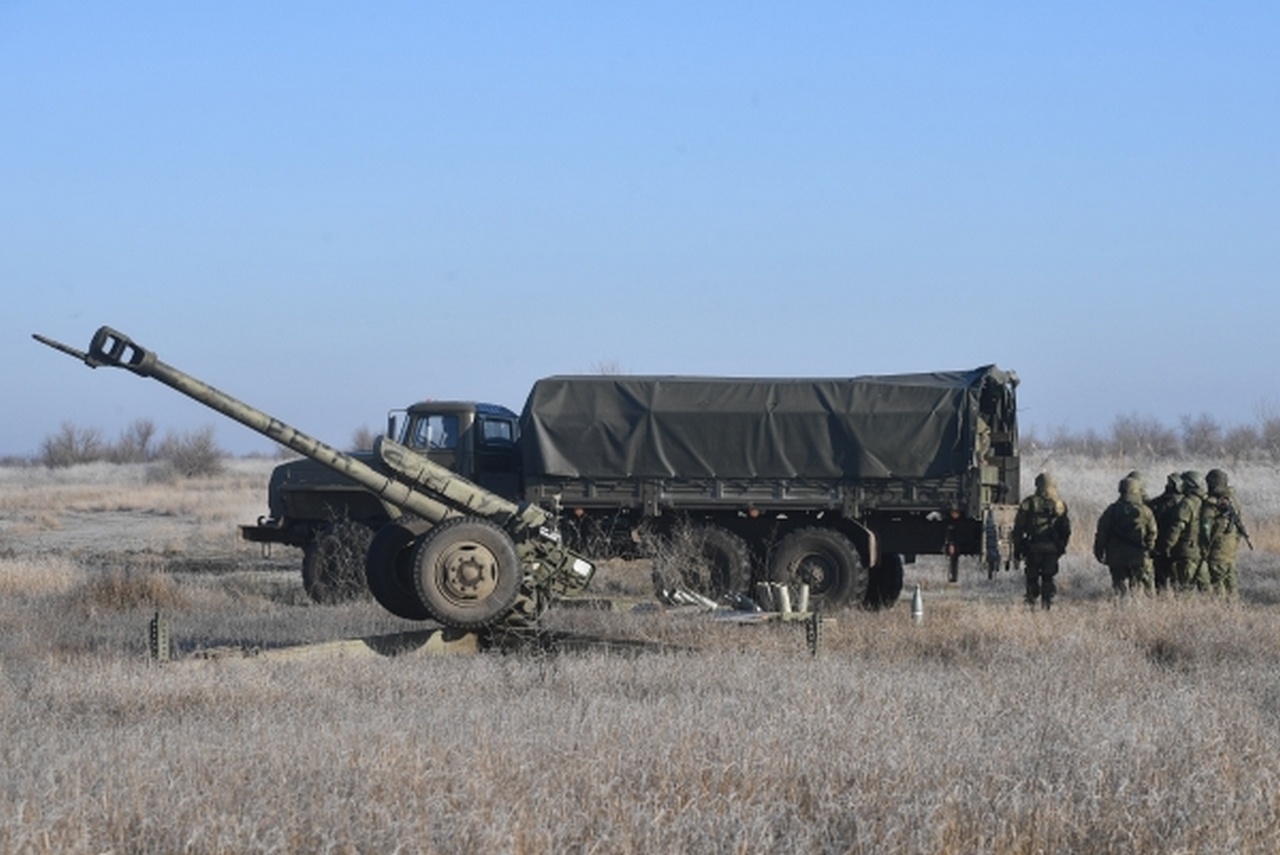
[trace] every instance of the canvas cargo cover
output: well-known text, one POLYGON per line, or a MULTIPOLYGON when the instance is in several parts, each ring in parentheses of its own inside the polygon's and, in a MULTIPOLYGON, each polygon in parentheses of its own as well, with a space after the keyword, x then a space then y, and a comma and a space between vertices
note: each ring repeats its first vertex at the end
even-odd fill
POLYGON ((964 472, 974 464, 980 404, 985 390, 987 411, 1012 406, 1008 374, 988 365, 971 371, 812 379, 756 379, 665 376, 555 376, 536 382, 520 418, 526 476, 585 478, 806 478, 835 479, 937 477, 964 472))

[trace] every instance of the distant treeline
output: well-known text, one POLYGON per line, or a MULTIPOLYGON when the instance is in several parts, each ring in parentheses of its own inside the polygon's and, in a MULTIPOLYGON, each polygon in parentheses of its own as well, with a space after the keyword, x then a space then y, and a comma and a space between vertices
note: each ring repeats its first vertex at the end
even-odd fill
MULTIPOLYGON (((1182 416, 1178 427, 1171 427, 1154 418, 1135 415, 1117 416, 1106 432, 1090 429, 1078 432, 1062 427, 1047 429, 1038 426, 1022 427, 1021 448, 1025 452, 1041 449, 1098 458, 1178 459, 1192 457, 1226 459, 1231 461, 1264 460, 1280 462, 1280 414, 1260 414, 1256 424, 1226 426, 1205 412, 1196 417, 1182 416)), ((140 418, 123 430, 115 442, 105 440, 100 429, 63 423, 58 431, 45 438, 35 459, 9 457, 0 459, 0 465, 40 465, 57 468, 92 462, 133 463, 163 463, 171 466, 174 474, 188 478, 217 473, 228 454, 215 443, 213 428, 209 426, 180 435, 170 433, 160 440, 154 422, 140 418)), ((349 450, 369 450, 376 433, 365 426, 353 431, 349 450)), ((291 456, 287 449, 279 448, 281 456, 291 456)))
POLYGON ((1117 416, 1106 433, 1091 429, 1079 433, 1060 427, 1044 432, 1038 427, 1023 429, 1021 436, 1021 448, 1025 451, 1039 448, 1091 457, 1174 459, 1193 457, 1224 458, 1236 463, 1245 460, 1268 460, 1280 462, 1280 415, 1268 413, 1259 415, 1256 425, 1225 426, 1206 412, 1195 417, 1183 416, 1177 428, 1161 423, 1158 419, 1133 415, 1117 416))
MULTIPOLYGON (((62 423, 58 431, 45 437, 38 452, 32 456, 0 456, 0 466, 25 466, 40 465, 50 468, 63 468, 81 464, 101 462, 120 464, 156 464, 157 477, 198 477, 217 474, 223 469, 223 461, 232 455, 216 444, 212 425, 180 434, 169 432, 162 439, 154 422, 149 419, 138 419, 125 428, 114 442, 107 440, 99 428, 79 426, 69 422, 62 423)), ((362 427, 354 431, 348 451, 366 451, 372 449, 376 435, 369 427, 362 427)), ((296 455, 284 446, 278 446, 275 456, 282 459, 296 455)))
POLYGON ((222 471, 227 453, 215 443, 213 427, 209 426, 181 434, 170 433, 160 440, 155 424, 150 419, 138 419, 123 430, 115 442, 106 441, 98 428, 77 426, 68 422, 63 423, 58 431, 43 440, 37 462, 49 468, 58 468, 94 462, 159 464, 156 471, 162 477, 200 477, 214 475, 222 471))

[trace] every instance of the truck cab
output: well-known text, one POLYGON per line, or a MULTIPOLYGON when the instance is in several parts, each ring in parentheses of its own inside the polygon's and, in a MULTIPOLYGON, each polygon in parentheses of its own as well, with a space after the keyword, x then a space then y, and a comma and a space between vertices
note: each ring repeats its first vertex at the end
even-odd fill
MULTIPOLYGON (((479 485, 507 499, 515 499, 521 487, 518 416, 507 408, 496 404, 455 401, 424 401, 388 414, 387 435, 479 485)), ((253 525, 240 526, 245 540, 263 543, 280 543, 304 549, 304 555, 316 545, 317 539, 336 526, 355 526, 367 535, 399 515, 400 511, 347 477, 314 460, 303 458, 284 462, 274 469, 268 487, 268 515, 253 525)), ((354 458, 376 468, 381 465, 368 451, 351 453, 354 458)))
POLYGON ((506 407, 489 403, 429 401, 416 404, 404 410, 393 411, 388 417, 388 434, 405 446, 424 453, 429 459, 457 473, 462 477, 509 500, 516 501, 520 490, 520 464, 518 416, 506 407))

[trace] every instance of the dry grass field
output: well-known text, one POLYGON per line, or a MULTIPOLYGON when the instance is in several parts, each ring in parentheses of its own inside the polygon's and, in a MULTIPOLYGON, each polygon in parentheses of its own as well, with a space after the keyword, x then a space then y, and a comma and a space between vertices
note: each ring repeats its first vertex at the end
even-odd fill
MULTIPOLYGON (((0 853, 583 852, 1275 853, 1280 841, 1280 472, 1261 463, 1230 470, 1258 551, 1241 553, 1241 598, 1229 603, 1200 598, 1111 601, 1108 573, 1087 554, 1094 522, 1132 463, 1050 460, 1076 521, 1077 537, 1060 576, 1061 602, 1048 614, 1022 608, 1020 573, 1002 573, 993 581, 968 564, 953 586, 937 561, 908 565, 907 582, 924 590, 925 620, 913 624, 906 604, 882 613, 841 612, 812 657, 800 625, 735 625, 688 613, 552 611, 548 622, 567 628, 670 643, 673 652, 523 654, 279 661, 269 657, 197 658, 195 652, 234 643, 262 648, 396 631, 410 626, 367 603, 322 607, 308 603, 296 575, 297 553, 282 549, 269 559, 236 538, 235 525, 262 514, 269 461, 231 461, 217 478, 157 485, 140 465, 0 470, 0 853), (169 619, 179 662, 147 662, 146 623, 157 609, 169 619)), ((647 569, 639 563, 607 565, 596 583, 601 593, 636 594, 647 589, 647 569)), ((1157 492, 1167 472, 1152 469, 1147 482, 1157 492)), ((1028 481, 1041 461, 1027 460, 1028 481)))

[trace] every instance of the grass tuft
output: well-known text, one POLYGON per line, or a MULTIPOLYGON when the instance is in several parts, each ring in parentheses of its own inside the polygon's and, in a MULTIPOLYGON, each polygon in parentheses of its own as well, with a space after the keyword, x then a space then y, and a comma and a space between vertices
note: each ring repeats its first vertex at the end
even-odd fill
POLYGON ((69 594, 68 600, 82 611, 91 613, 99 610, 122 612, 140 609, 169 609, 185 607, 187 601, 174 578, 152 567, 126 565, 90 575, 78 588, 69 594))

